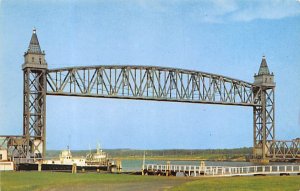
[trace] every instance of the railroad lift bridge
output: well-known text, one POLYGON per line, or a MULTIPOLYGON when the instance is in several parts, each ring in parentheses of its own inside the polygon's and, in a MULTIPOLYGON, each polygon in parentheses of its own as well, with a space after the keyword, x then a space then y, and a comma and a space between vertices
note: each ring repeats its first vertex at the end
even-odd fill
POLYGON ((275 140, 275 88, 274 75, 269 71, 265 57, 263 57, 261 63, 258 73, 254 75, 254 83, 251 83, 225 76, 192 70, 154 66, 109 65, 73 67, 52 69, 48 69, 48 65, 45 59, 45 52, 41 50, 35 29, 34 29, 28 49, 24 55, 25 62, 22 66, 24 77, 23 96, 24 100, 23 105, 23 135, 19 136, 0 136, 0 143, 1 147, 7 149, 9 154, 15 162, 31 162, 44 159, 46 150, 46 99, 47 95, 59 96, 70 96, 125 99, 144 100, 206 104, 212 104, 253 107, 253 148, 252 159, 258 162, 291 160, 300 160, 300 140, 296 139, 289 141, 275 140))

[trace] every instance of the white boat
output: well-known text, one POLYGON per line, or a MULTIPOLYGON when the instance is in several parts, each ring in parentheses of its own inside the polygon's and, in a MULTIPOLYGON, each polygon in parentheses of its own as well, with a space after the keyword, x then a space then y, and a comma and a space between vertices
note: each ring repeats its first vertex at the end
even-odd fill
MULTIPOLYGON (((88 155, 87 153, 86 159, 86 163, 90 165, 107 165, 109 160, 108 159, 108 155, 101 149, 99 144, 98 143, 96 153, 91 153, 91 151, 88 155)), ((113 162, 112 160, 111 163, 113 162)))
POLYGON ((114 165, 114 162, 112 161, 109 162, 107 154, 101 149, 100 150, 100 146, 98 145, 96 153, 93 153, 91 152, 86 155, 86 157, 73 157, 69 147, 67 147, 67 150, 62 150, 60 156, 59 154, 59 159, 45 160, 44 159, 43 164, 52 164, 71 165, 75 164, 78 166, 101 166, 106 165, 104 166, 110 165, 114 165))

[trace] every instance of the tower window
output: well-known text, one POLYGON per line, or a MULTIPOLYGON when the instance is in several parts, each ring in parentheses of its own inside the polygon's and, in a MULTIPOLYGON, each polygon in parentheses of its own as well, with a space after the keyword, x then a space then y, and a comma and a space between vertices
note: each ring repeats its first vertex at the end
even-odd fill
POLYGON ((41 59, 40 57, 39 59, 39 63, 42 64, 41 59))
POLYGON ((34 57, 32 57, 32 62, 34 62, 34 57))

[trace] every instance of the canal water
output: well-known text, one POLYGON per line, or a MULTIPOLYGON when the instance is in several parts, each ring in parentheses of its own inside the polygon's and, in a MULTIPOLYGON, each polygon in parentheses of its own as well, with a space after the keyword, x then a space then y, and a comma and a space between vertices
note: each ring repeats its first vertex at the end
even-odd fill
MULTIPOLYGON (((259 166, 259 165, 249 162, 237 162, 219 161, 205 161, 205 165, 208 166, 226 166, 233 167, 252 166, 259 166)), ((143 161, 141 160, 122 160, 122 171, 125 172, 132 172, 141 171, 143 161)), ((185 165, 200 166, 200 162, 202 161, 179 161, 173 160, 169 162, 171 163, 169 164, 180 165, 185 165)), ((163 164, 163 165, 167 164, 167 161, 161 160, 147 160, 146 159, 145 164, 163 164)), ((268 165, 291 165, 296 163, 281 163, 277 162, 275 163, 271 163, 268 165)))

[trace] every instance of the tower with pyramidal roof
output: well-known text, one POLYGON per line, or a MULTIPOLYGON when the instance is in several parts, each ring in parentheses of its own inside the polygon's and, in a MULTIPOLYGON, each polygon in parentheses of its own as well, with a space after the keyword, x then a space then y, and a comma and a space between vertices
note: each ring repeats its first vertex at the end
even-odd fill
POLYGON ((43 159, 44 157, 46 147, 45 143, 46 131, 46 91, 47 86, 46 79, 47 67, 47 63, 45 59, 45 52, 41 50, 40 46, 36 32, 36 29, 33 29, 32 36, 27 50, 24 54, 24 63, 22 67, 24 75, 23 97, 24 101, 23 110, 23 133, 25 145, 24 151, 20 155, 21 158, 25 158, 28 163, 32 160, 43 159))
POLYGON ((275 157, 273 150, 274 150, 273 145, 275 138, 275 86, 274 77, 273 73, 270 73, 265 56, 263 56, 258 73, 254 75, 253 92, 254 105, 253 109, 254 119, 253 133, 254 137, 253 139, 254 141, 253 154, 255 159, 259 159, 256 162, 262 163, 267 162, 270 158, 275 157))
POLYGON ((259 73, 254 75, 255 80, 254 83, 255 85, 271 87, 275 86, 274 78, 274 74, 272 73, 270 73, 266 60, 266 57, 264 56, 263 55, 260 67, 258 72, 259 73))
POLYGON ((45 58, 45 52, 43 51, 41 51, 40 45, 37 37, 36 30, 34 27, 31 39, 29 44, 28 49, 24 54, 24 59, 25 61, 22 67, 25 68, 36 68, 47 69, 47 64, 45 58))

